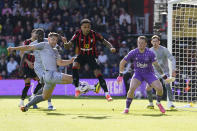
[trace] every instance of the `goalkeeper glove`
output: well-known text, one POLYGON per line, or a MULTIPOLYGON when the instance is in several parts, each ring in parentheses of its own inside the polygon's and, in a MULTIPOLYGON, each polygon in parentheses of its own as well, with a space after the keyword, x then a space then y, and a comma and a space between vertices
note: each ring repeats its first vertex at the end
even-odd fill
POLYGON ((123 77, 123 73, 119 73, 119 77, 118 75, 117 80, 118 83, 122 83, 123 77))
POLYGON ((175 77, 167 77, 167 75, 165 74, 163 74, 162 77, 166 83, 170 83, 175 81, 175 77))

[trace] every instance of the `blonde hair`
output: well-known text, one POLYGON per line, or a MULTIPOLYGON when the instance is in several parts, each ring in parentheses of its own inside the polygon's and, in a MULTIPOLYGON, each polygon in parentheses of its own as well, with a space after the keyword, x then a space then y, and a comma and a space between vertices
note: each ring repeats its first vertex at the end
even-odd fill
POLYGON ((151 39, 151 40, 156 39, 158 39, 160 42, 160 37, 157 35, 153 35, 151 39))
POLYGON ((50 32, 48 35, 48 37, 54 37, 52 36, 59 37, 59 34, 55 32, 50 32))
POLYGON ((143 40, 147 43, 148 40, 147 40, 146 36, 140 36, 137 38, 143 40))

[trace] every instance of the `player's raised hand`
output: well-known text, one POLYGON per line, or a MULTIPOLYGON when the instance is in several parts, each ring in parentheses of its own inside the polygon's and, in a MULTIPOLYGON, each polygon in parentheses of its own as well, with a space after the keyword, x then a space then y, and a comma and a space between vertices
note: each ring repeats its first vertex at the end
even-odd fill
POLYGON ((114 48, 110 48, 110 51, 113 53, 117 52, 116 51, 116 49, 114 48))
POLYGON ((163 74, 162 77, 164 80, 166 84, 167 82, 167 84, 175 81, 175 77, 169 77, 165 74, 163 74))
POLYGON ((14 49, 12 47, 8 47, 7 49, 8 53, 11 53, 14 49))
POLYGON ((71 60, 72 64, 76 58, 77 57, 72 57, 71 60))
POLYGON ((169 84, 167 83, 171 83, 175 81, 175 77, 169 77, 163 81, 165 81, 165 83, 169 84))
POLYGON ((61 37, 62 41, 65 43, 67 43, 67 38, 62 36, 61 37))

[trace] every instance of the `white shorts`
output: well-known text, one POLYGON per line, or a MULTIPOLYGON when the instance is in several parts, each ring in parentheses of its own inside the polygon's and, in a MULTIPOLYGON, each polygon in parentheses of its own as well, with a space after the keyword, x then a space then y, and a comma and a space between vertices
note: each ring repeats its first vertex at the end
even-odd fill
POLYGON ((63 73, 62 73, 55 71, 45 71, 43 77, 44 83, 45 83, 44 87, 45 89, 49 89, 55 87, 57 83, 58 84, 61 84, 62 82, 63 73))
POLYGON ((41 67, 34 67, 34 70, 36 74, 39 78, 41 83, 43 83, 43 76, 45 72, 43 68, 41 67))
POLYGON ((62 82, 63 73, 62 73, 55 71, 45 71, 44 75, 43 76, 44 82, 47 83, 57 84, 61 84, 62 82))

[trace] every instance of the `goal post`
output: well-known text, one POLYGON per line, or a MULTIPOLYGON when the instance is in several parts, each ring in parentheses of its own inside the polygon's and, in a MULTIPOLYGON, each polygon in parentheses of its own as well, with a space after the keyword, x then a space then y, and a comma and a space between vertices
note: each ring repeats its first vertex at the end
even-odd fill
MULTIPOLYGON (((172 89, 174 94, 175 100, 175 101, 184 102, 196 102, 197 100, 197 0, 172 0, 168 1, 168 48, 169 50, 173 55, 176 59, 176 65, 177 73, 176 80, 172 85, 172 89)), ((171 66, 170 69, 172 68, 171 66)))

